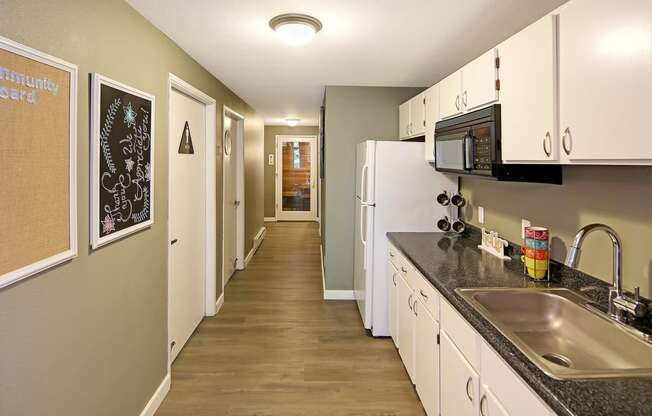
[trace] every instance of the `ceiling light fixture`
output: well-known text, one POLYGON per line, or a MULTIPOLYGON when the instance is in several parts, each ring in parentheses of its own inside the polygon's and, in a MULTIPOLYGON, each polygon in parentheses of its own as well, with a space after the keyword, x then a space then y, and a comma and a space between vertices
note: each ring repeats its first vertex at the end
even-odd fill
POLYGON ((298 125, 300 121, 300 119, 292 118, 287 118, 286 121, 288 126, 293 127, 298 125))
POLYGON ((292 13, 278 15, 269 21, 269 25, 281 38, 286 43, 293 46, 305 45, 310 42, 314 37, 322 28, 322 23, 317 19, 309 15, 292 13))

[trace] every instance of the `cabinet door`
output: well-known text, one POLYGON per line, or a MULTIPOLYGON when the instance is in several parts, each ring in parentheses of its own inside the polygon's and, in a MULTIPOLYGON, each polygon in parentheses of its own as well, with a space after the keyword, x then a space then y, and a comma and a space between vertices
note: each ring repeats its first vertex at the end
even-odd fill
POLYGON ((413 292, 402 275, 399 279, 399 290, 397 307, 398 314, 399 354, 411 380, 414 384, 414 343, 415 321, 412 306, 414 301, 413 296, 413 292))
POLYGON ((442 382, 440 388, 441 394, 440 398, 441 416, 475 416, 478 412, 478 407, 479 379, 478 375, 464 357, 444 331, 440 331, 440 338, 441 343, 440 348, 441 378, 442 382))
POLYGON ((488 386, 482 385, 481 397, 480 402, 480 416, 510 416, 499 401, 493 394, 488 386))
POLYGON ((425 92, 422 92, 411 100, 410 101, 410 118, 411 136, 419 136, 424 134, 426 122, 425 119, 426 112, 425 107, 425 92))
POLYGON ((435 416, 439 414, 439 346, 437 342, 437 335, 439 332, 439 325, 431 316, 422 302, 419 300, 413 304, 416 317, 415 344, 415 379, 416 389, 427 415, 430 416, 435 416))
POLYGON ((500 93, 501 113, 502 159, 506 162, 524 162, 557 161, 559 156, 558 151, 558 127, 556 123, 556 76, 557 72, 556 45, 556 34, 557 16, 549 15, 529 26, 500 45, 500 69, 501 89, 500 93))
POLYGON ((396 347, 399 347, 398 338, 398 313, 397 308, 398 290, 398 286, 400 278, 398 271, 394 266, 391 261, 388 260, 387 265, 387 272, 386 276, 389 278, 388 285, 389 290, 388 297, 389 323, 389 329, 390 335, 396 347))
POLYGON ((434 142, 435 126, 439 119, 439 84, 436 84, 425 91, 425 118, 426 122, 425 131, 425 160, 429 162, 434 162, 434 142))
POLYGON ((410 101, 404 103, 399 106, 399 138, 406 138, 410 136, 409 126, 410 118, 410 101))
POLYGON ((498 101, 498 91, 496 87, 497 72, 496 63, 497 49, 492 49, 474 60, 462 68, 462 83, 463 87, 462 94, 462 98, 463 106, 466 111, 473 110, 492 103, 498 101))
POLYGON ((457 71, 444 79, 439 83, 440 87, 439 108, 440 114, 440 118, 444 119, 461 114, 463 110, 461 93, 462 87, 462 71, 457 71))
POLYGON ((652 109, 652 6, 650 0, 573 0, 562 7, 559 18, 560 46, 560 121, 562 157, 583 163, 610 161, 614 164, 652 163, 652 143, 649 132, 649 122, 652 109))

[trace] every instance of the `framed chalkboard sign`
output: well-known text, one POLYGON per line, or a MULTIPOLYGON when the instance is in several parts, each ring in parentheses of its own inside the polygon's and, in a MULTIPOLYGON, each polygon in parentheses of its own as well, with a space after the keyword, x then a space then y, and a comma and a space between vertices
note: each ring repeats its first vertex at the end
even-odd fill
POLYGON ((92 74, 91 132, 91 233, 91 247, 96 248, 152 225, 154 216, 154 119, 155 97, 100 75, 92 74))

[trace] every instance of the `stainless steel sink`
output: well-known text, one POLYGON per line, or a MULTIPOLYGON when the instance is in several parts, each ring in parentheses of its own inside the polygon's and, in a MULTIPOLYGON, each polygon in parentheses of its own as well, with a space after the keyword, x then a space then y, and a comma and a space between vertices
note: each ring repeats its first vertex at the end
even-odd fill
POLYGON ((489 288, 485 289, 457 289, 458 293, 489 321, 538 367, 548 375, 557 379, 628 377, 652 376, 652 344, 647 336, 614 321, 597 311, 592 309, 587 299, 567 289, 531 289, 489 288))

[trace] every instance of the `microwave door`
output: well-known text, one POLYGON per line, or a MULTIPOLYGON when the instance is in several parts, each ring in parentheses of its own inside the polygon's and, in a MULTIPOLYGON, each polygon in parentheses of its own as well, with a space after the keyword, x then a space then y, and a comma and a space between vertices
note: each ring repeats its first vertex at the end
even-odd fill
POLYGON ((467 157, 466 134, 458 134, 453 136, 445 136, 437 137, 435 143, 435 165, 437 169, 460 172, 466 171, 468 165, 466 161, 467 157))

